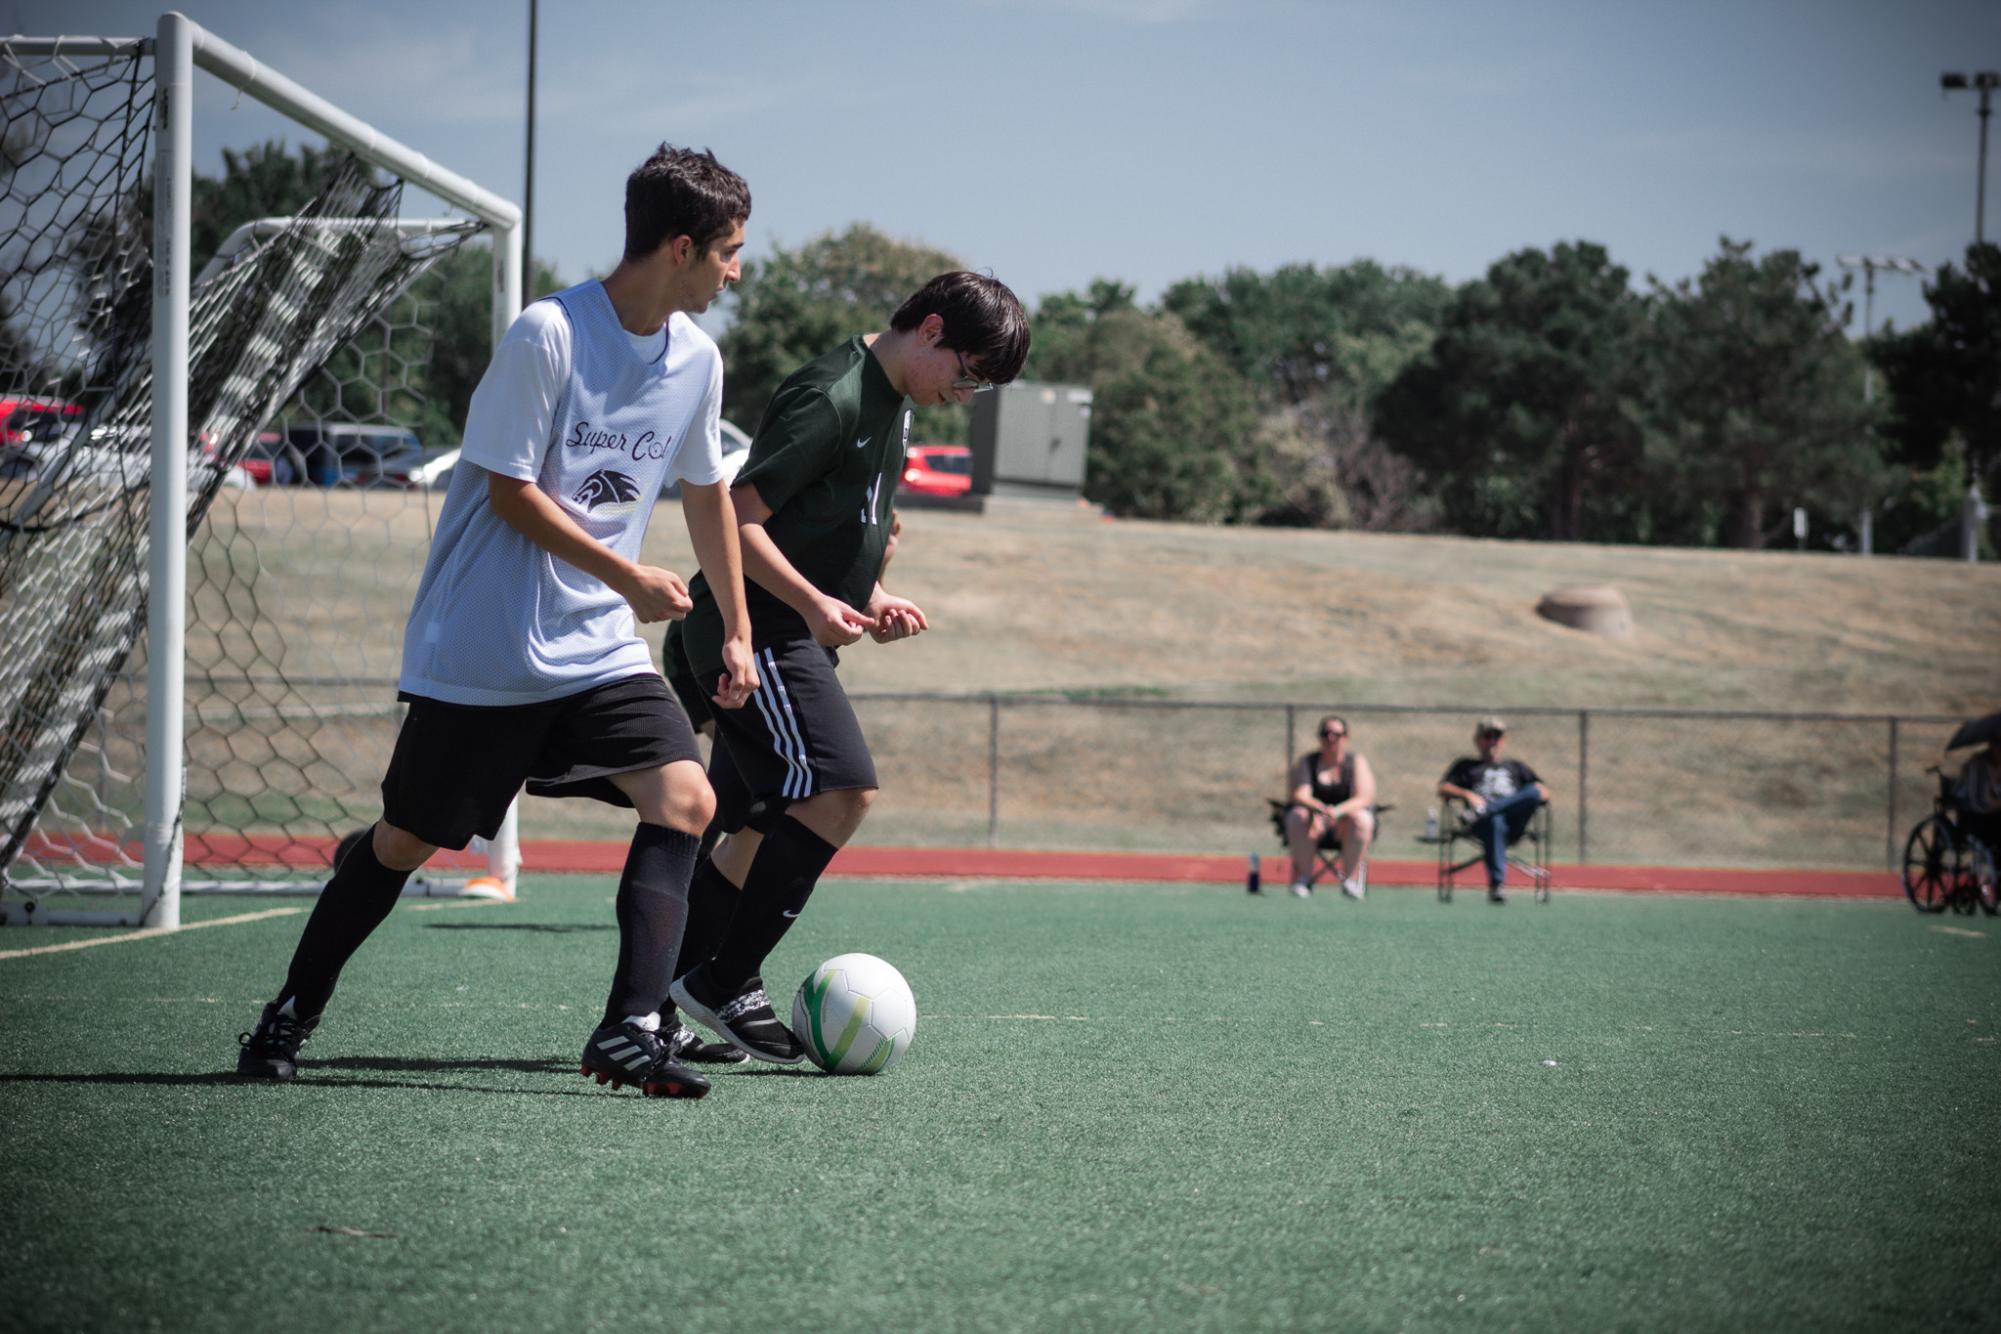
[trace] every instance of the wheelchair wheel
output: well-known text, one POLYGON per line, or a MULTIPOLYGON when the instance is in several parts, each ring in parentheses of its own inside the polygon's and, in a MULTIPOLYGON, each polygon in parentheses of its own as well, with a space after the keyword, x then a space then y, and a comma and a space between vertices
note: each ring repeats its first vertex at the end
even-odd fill
POLYGON ((1962 850, 1951 826, 1941 816, 1933 815, 1919 822, 1912 830, 1907 841, 1902 873, 1904 891, 1915 909, 1924 913, 1942 913, 1957 895, 1963 871, 1962 850))

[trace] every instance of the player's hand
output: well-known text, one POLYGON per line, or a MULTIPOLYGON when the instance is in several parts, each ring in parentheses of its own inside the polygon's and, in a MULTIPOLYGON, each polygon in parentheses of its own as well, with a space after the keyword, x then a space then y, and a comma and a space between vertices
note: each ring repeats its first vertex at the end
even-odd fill
POLYGON ((740 640, 726 640, 722 649, 723 668, 715 694, 710 698, 719 708, 740 709, 761 684, 756 668, 754 656, 748 644, 740 640))
POLYGON ((928 621, 923 612, 913 602, 884 593, 878 595, 871 603, 867 611, 876 619, 876 625, 868 632, 877 643, 886 643, 912 636, 928 629, 928 621))
POLYGON ((814 614, 808 618, 808 624, 815 642, 824 647, 837 648, 851 645, 877 626, 875 619, 839 600, 824 596, 814 604, 814 614))
POLYGON ((636 565, 623 586, 617 590, 630 604, 639 623, 651 623, 684 617, 693 605, 683 580, 671 571, 655 566, 636 565))

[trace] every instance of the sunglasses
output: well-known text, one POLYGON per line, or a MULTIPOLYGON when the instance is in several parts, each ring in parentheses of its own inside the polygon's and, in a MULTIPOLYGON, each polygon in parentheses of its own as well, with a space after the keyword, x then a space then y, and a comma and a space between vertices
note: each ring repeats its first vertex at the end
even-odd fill
POLYGON ((1323 730, 1319 734, 1322 739, 1337 739, 1342 738, 1348 735, 1345 731, 1337 730, 1323 730))

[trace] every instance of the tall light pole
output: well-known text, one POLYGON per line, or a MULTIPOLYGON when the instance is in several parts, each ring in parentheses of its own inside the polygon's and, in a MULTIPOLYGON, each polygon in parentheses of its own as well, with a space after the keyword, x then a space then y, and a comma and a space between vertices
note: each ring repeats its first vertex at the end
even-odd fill
MULTIPOLYGON (((1926 267, 1917 260, 1894 256, 1845 254, 1837 256, 1837 264, 1846 269, 1861 268, 1865 276, 1865 304, 1864 341, 1873 340, 1873 296, 1875 275, 1878 270, 1915 274, 1923 273, 1926 267)), ((1873 501, 1862 506, 1859 535, 1860 555, 1873 555, 1873 501)), ((1864 386, 1865 404, 1873 404, 1873 363, 1865 353, 1865 373, 1864 386)))
MULTIPOLYGON (((1861 268, 1865 276, 1865 307, 1864 340, 1874 339, 1873 296, 1875 275, 1878 270, 1911 274, 1925 273, 1925 266, 1917 260, 1895 256, 1842 254, 1837 256, 1837 263, 1845 269, 1861 268)), ((1873 402, 1873 364, 1865 358, 1865 403, 1873 402)))
POLYGON ((1977 90, 1979 94, 1978 112, 1980 124, 1976 213, 1976 243, 1984 243, 1984 184, 1988 123, 1991 113, 1991 96, 1995 88, 2001 85, 2001 72, 1981 71, 1970 75, 1957 72, 1946 72, 1940 76, 1941 91, 1977 90))
POLYGON ((533 237, 534 205, 537 47, 538 11, 537 0, 528 0, 526 133, 523 214, 523 302, 533 302, 540 294, 535 290, 533 237))

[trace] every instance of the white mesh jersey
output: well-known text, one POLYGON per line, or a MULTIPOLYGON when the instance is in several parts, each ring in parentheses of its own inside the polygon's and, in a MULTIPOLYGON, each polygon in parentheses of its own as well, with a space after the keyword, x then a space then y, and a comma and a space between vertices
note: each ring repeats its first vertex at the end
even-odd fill
POLYGON ((542 549, 497 516, 487 501, 487 472, 533 481, 591 536, 628 559, 637 559, 657 497, 673 478, 704 486, 722 479, 719 421, 723 369, 716 343, 684 314, 674 313, 663 330, 635 336, 623 328, 601 283, 594 279, 532 304, 510 325, 472 399, 462 448, 405 632, 400 691, 452 703, 504 707, 563 697, 600 684, 656 670, 626 600, 601 581, 542 549))

